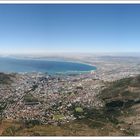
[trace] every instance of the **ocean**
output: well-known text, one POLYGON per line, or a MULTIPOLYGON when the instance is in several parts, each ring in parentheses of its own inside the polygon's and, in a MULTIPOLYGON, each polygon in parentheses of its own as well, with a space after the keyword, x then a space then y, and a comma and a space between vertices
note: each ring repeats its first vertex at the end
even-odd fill
POLYGON ((74 73, 79 73, 88 72, 92 70, 96 70, 96 68, 97 67, 86 64, 76 62, 72 62, 56 60, 52 60, 30 59, 22 59, 6 57, 0 57, 0 72, 10 73, 15 72, 13 73, 33 72, 40 72, 44 73, 53 74, 62 73, 60 74, 67 73, 71 74, 74 73))

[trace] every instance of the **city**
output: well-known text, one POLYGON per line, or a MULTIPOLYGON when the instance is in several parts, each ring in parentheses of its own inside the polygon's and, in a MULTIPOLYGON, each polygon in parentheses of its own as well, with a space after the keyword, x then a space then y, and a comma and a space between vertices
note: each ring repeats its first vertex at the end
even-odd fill
POLYGON ((81 74, 72 74, 62 75, 64 74, 49 75, 46 73, 35 72, 29 73, 11 73, 7 74, 1 73, 0 76, 1 80, 0 89, 1 116, 1 120, 9 120, 23 122, 27 122, 34 121, 38 124, 58 126, 84 118, 86 110, 91 109, 97 109, 95 110, 102 109, 105 105, 105 103, 99 96, 102 91, 108 87, 109 83, 125 78, 134 77, 140 74, 140 62, 139 58, 132 58, 134 57, 128 59, 120 57, 104 57, 90 57, 93 59, 87 59, 83 56, 82 60, 81 59, 75 58, 77 61, 87 60, 87 61, 82 61, 91 64, 94 64, 97 68, 96 70, 89 72, 81 74), (5 83, 1 81, 5 79, 7 79, 5 83))
POLYGON ((135 2, 135 4, 131 3, 103 2, 87 3, 83 1, 83 3, 77 2, 72 3, 54 2, 35 2, 22 3, 24 2, 4 2, 0 4, 0 136, 51 136, 140 136, 140 38, 140 4, 135 2))

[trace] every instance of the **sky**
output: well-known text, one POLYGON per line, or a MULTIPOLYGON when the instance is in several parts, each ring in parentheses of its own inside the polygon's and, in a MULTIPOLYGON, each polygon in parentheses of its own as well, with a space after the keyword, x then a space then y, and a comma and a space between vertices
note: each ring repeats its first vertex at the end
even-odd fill
POLYGON ((125 4, 119 5, 105 4, 100 5, 96 4, 89 5, 81 4, 72 4, 68 5, 64 4, 57 4, 53 5, 49 4, 44 4, 40 5, 36 4, 13 5, 5 5, 0 4, 0 54, 25 53, 46 53, 69 52, 92 53, 100 52, 98 53, 111 52, 140 52, 140 5, 123 5, 125 4))

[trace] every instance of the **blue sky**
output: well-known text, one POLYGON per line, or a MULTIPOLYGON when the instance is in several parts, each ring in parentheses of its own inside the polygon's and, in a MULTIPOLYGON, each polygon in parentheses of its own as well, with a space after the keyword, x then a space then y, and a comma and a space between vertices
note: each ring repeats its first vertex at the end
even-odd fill
POLYGON ((59 5, 61 4, 55 5, 19 5, 2 5, 1 3, 0 8, 0 53, 8 53, 6 54, 15 53, 35 53, 66 52, 94 52, 92 53, 101 52, 140 52, 140 5, 93 5, 59 5))

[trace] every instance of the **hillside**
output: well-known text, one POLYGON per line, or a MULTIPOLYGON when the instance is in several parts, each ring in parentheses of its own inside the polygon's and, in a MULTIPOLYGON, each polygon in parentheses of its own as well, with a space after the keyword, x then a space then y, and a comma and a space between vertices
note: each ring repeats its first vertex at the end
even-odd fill
POLYGON ((12 78, 15 76, 11 74, 8 74, 0 73, 0 84, 10 84, 12 82, 12 78))
POLYGON ((132 130, 135 136, 136 135, 140 135, 140 118, 139 120, 140 114, 140 91, 140 76, 136 76, 138 77, 132 77, 119 80, 109 84, 108 87, 109 88, 104 89, 100 95, 100 98, 104 101, 105 105, 104 109, 110 118, 115 118, 118 126, 122 130, 132 130))

